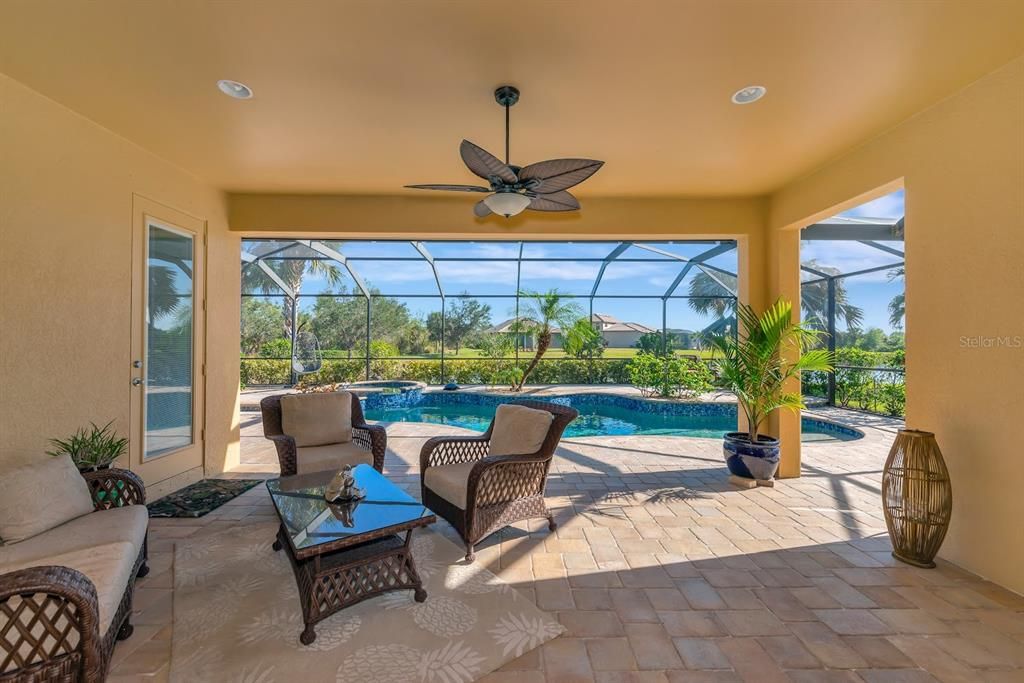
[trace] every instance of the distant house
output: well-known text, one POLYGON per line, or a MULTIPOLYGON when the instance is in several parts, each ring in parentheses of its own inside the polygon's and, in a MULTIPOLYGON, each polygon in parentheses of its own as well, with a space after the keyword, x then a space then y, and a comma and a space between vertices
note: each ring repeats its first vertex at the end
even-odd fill
MULTIPOLYGON (((644 334, 658 331, 639 323, 629 322, 622 322, 612 316, 606 314, 596 313, 591 316, 591 321, 595 329, 600 332, 608 348, 630 348, 635 347, 640 337, 644 334)), ((490 332, 512 334, 516 319, 511 318, 491 327, 490 332)), ((533 335, 519 334, 520 349, 532 349, 534 345, 533 335)), ((562 338, 559 328, 553 328, 552 347, 559 349, 562 345, 562 338)))
MULTIPOLYGON (((489 333, 500 334, 507 334, 513 336, 517 336, 514 327, 519 318, 510 318, 495 325, 489 328, 489 333)), ((534 343, 533 334, 518 333, 518 345, 520 349, 532 349, 534 343)))
POLYGON ((648 333, 656 332, 658 331, 640 323, 630 322, 622 322, 607 314, 595 313, 591 318, 592 325, 602 336, 608 348, 634 348, 641 336, 648 333))

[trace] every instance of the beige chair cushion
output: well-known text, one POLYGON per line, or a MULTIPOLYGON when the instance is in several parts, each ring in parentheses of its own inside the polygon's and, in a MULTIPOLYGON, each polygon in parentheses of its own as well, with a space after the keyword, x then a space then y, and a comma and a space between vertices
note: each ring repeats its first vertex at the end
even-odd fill
POLYGON ((281 428, 285 434, 295 439, 295 446, 321 446, 331 443, 346 443, 352 440, 352 395, 346 391, 339 391, 320 394, 296 394, 281 397, 281 428))
POLYGON ((513 404, 502 404, 497 407, 488 453, 492 456, 505 455, 522 455, 536 453, 543 443, 553 421, 553 416, 550 412, 513 404))
POLYGON ((16 543, 46 531, 75 518, 93 512, 94 506, 88 485, 68 455, 58 457, 42 456, 34 463, 0 472, 0 538, 6 543, 16 543))
POLYGON ((362 448, 354 442, 349 442, 319 446, 303 447, 297 448, 297 474, 303 474, 317 471, 336 470, 346 464, 354 465, 362 463, 373 465, 372 452, 362 448))
POLYGON ((101 638, 108 631, 132 574, 138 553, 132 543, 122 542, 108 544, 56 554, 48 557, 42 562, 36 560, 2 565, 2 572, 8 572, 35 566, 49 565, 69 567, 78 570, 87 576, 96 588, 99 610, 99 628, 101 638))
POLYGON ((74 519, 22 542, 0 546, 0 572, 5 571, 4 566, 16 564, 43 565, 51 563, 46 559, 59 554, 115 543, 130 543, 136 556, 142 551, 149 520, 147 508, 142 504, 97 511, 74 519))
POLYGON ((466 509, 467 503, 468 478, 473 467, 478 461, 473 460, 466 462, 429 467, 424 474, 424 485, 435 493, 449 502, 461 509, 466 509))

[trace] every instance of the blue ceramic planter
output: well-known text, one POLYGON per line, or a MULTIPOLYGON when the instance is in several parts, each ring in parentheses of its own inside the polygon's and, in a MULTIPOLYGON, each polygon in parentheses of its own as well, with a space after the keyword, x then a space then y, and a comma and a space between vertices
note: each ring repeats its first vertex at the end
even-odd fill
POLYGON ((723 445, 725 460, 729 471, 736 476, 760 480, 768 480, 773 478, 779 466, 780 454, 780 440, 771 437, 759 435, 757 444, 750 442, 748 434, 743 432, 732 432, 725 435, 723 445))

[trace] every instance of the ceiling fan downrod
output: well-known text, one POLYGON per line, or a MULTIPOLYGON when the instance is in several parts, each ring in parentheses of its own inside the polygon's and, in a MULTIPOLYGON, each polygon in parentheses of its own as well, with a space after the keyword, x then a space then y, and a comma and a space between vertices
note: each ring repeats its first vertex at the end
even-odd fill
POLYGON ((496 102, 505 108, 505 161, 506 165, 510 165, 510 108, 518 102, 520 95, 519 90, 513 86, 507 85, 503 85, 496 89, 494 94, 496 102))

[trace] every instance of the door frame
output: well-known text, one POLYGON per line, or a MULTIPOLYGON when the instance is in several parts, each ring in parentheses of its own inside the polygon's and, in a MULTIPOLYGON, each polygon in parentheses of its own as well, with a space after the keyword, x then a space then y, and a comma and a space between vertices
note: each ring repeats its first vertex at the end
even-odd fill
POLYGON ((206 347, 207 221, 137 194, 132 195, 132 262, 130 335, 131 339, 128 369, 129 404, 130 408, 128 468, 141 476, 148 488, 156 487, 153 493, 170 491, 202 478, 206 460, 206 347), (145 409, 143 388, 132 384, 133 380, 145 377, 147 368, 134 368, 135 360, 144 358, 146 335, 145 313, 147 302, 146 266, 148 259, 148 228, 151 223, 175 232, 188 233, 193 237, 193 372, 192 411, 193 445, 169 451, 145 460, 145 409))

